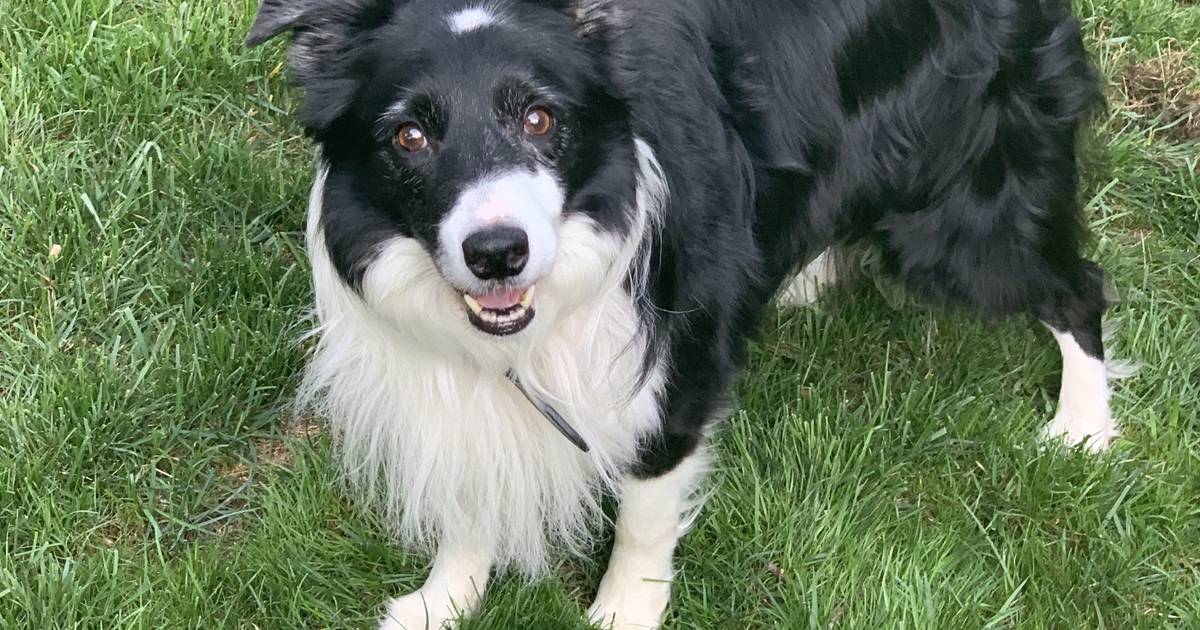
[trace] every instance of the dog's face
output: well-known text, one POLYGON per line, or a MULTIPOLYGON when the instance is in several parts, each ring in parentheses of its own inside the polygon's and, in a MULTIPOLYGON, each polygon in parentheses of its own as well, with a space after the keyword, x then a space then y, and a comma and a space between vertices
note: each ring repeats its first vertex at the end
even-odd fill
POLYGON ((327 251, 342 280, 370 300, 420 301, 423 317, 463 323, 492 339, 521 334, 545 311, 560 312, 586 299, 610 271, 599 268, 616 260, 631 232, 638 163, 623 104, 603 80, 593 43, 581 38, 573 14, 555 2, 466 2, 459 0, 265 0, 249 42, 254 45, 288 29, 294 31, 293 72, 305 94, 300 119, 320 144, 329 167, 320 222, 327 251))

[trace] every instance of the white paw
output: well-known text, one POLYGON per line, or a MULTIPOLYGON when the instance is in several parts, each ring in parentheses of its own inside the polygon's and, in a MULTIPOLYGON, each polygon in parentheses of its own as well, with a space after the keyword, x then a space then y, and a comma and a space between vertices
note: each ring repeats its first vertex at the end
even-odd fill
POLYGON ((1089 452, 1098 453, 1108 450, 1113 440, 1119 436, 1119 431, 1114 420, 1106 414, 1099 415, 1091 418, 1081 418, 1069 413, 1060 411, 1042 433, 1043 439, 1048 441, 1057 440, 1062 440, 1069 446, 1083 445, 1089 452))
POLYGON ((787 286, 780 291, 778 301, 781 306, 800 307, 810 306, 816 303, 826 288, 837 281, 837 269, 831 252, 826 250, 794 276, 787 286))
POLYGON ((811 306, 817 302, 822 292, 820 283, 802 274, 795 277, 792 281, 779 295, 779 305, 796 308, 811 306))
POLYGON ((628 582, 623 589, 606 588, 603 583, 596 600, 588 610, 588 621, 604 630, 642 630, 659 628, 670 599, 671 585, 669 581, 640 580, 636 583, 628 582))
POLYGON ((447 597, 431 597, 419 590, 408 595, 391 600, 383 617, 380 621, 379 630, 440 630, 453 627, 453 621, 468 611, 459 610, 447 597))

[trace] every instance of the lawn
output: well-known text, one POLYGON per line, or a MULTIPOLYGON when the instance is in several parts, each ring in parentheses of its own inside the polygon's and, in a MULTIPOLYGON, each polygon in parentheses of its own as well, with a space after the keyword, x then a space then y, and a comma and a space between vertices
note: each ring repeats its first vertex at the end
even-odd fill
MULTIPOLYGON (((240 47, 254 0, 0 0, 0 628, 229 628, 368 627, 385 598, 419 586, 427 560, 391 546, 376 516, 349 503, 339 488, 324 428, 287 410, 305 352, 301 338, 311 294, 300 234, 313 151, 287 115, 296 104, 283 76, 281 44, 247 52, 240 47)), ((1024 321, 992 326, 909 304, 868 278, 836 289, 815 307, 768 316, 740 392, 743 407, 719 435, 715 494, 679 553, 679 572, 669 628, 1200 628, 1200 6, 1189 0, 1083 0, 1077 3, 1111 98, 1086 142, 1085 198, 1095 257, 1106 266, 1122 301, 1111 314, 1116 352, 1143 365, 1139 375, 1118 385, 1114 402, 1125 436, 1106 457, 1038 447, 1035 435, 1054 410, 1059 356, 1048 334, 1024 321)), ((468 628, 582 628, 581 613, 600 578, 603 548, 592 559, 566 558, 557 572, 535 585, 502 577, 468 628)))

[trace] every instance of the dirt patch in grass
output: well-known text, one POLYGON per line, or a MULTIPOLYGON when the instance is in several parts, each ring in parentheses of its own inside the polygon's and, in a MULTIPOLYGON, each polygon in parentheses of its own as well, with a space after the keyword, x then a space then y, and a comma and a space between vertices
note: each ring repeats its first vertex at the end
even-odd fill
POLYGON ((219 467, 218 473, 223 477, 245 481, 249 478, 251 465, 258 467, 269 467, 290 468, 293 460, 293 454, 288 442, 294 439, 311 439, 322 433, 322 426, 316 419, 307 417, 298 417, 290 420, 285 426, 281 427, 281 437, 262 438, 254 440, 255 459, 251 461, 241 461, 231 465, 219 467))
POLYGON ((255 439, 253 443, 253 452, 235 461, 216 465, 213 470, 223 482, 220 486, 226 493, 220 503, 188 521, 196 525, 194 530, 185 532, 180 536, 180 540, 194 540, 200 536, 223 538, 237 538, 246 530, 246 523, 241 515, 248 510, 253 500, 249 498, 260 482, 258 475, 265 470, 275 468, 291 469, 295 458, 291 445, 298 440, 310 440, 320 435, 324 428, 315 418, 297 416, 281 427, 280 435, 255 439))
POLYGON ((1196 83, 1197 72, 1189 63, 1190 51, 1168 46, 1159 57, 1127 65, 1122 74, 1122 89, 1127 99, 1127 107, 1147 120, 1155 121, 1165 136, 1172 141, 1180 142, 1200 139, 1200 88, 1196 83))
POLYGON ((292 419, 282 428, 283 440, 275 439, 256 440, 255 445, 260 462, 271 466, 282 467, 291 467, 293 454, 288 445, 289 441, 297 439, 309 440, 321 434, 323 427, 316 419, 309 417, 297 417, 292 419))

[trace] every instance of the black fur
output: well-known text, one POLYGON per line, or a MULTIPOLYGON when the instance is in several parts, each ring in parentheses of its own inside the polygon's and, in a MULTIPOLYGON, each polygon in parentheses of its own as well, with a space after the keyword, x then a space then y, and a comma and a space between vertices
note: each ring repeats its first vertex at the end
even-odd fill
POLYGON ((401 86, 428 85, 432 112, 444 81, 486 81, 500 69, 521 68, 560 105, 567 134, 537 157, 516 153, 480 127, 473 145, 488 148, 456 163, 459 169, 485 169, 487 160, 551 160, 567 182, 569 211, 588 212, 610 230, 628 230, 625 208, 635 187, 634 137, 645 139, 662 163, 671 192, 661 235, 654 241, 645 320, 658 352, 671 357, 661 436, 648 445, 638 474, 651 477, 670 470, 697 446, 705 426, 724 411, 759 314, 790 272, 829 245, 852 242, 878 249, 886 269, 917 294, 992 318, 1028 313, 1075 336, 1089 354, 1103 357, 1099 320, 1105 308, 1100 270, 1079 256, 1084 234, 1076 194, 1076 138, 1080 123, 1102 99, 1075 21, 1064 0, 600 0, 582 3, 509 0, 513 27, 484 38, 465 60, 431 24, 462 0, 268 0, 251 44, 288 29, 296 30, 297 79, 307 94, 300 118, 334 163, 329 193, 343 195, 344 214, 326 223, 329 248, 347 282, 356 284, 377 240, 396 232, 426 240, 452 189, 428 186, 421 164, 399 164, 380 148, 379 115, 401 86))

